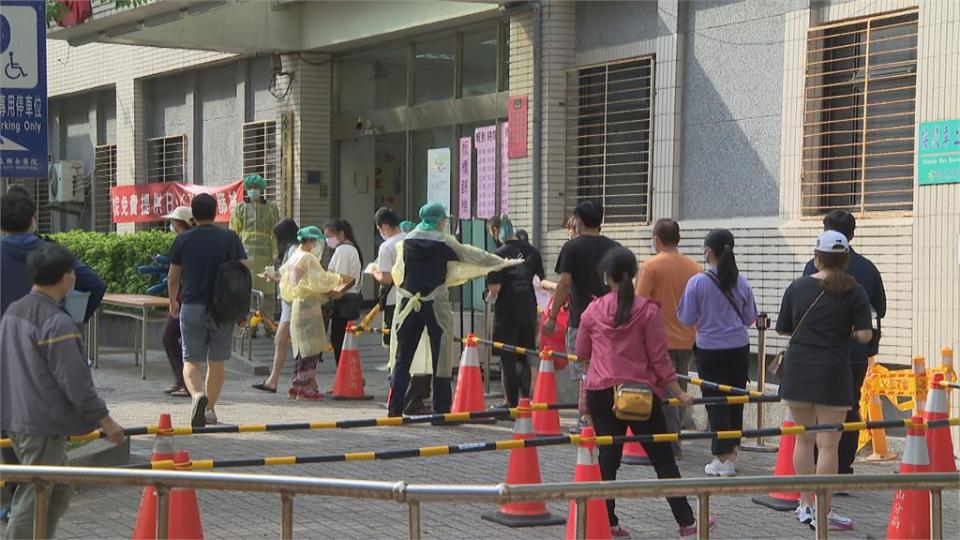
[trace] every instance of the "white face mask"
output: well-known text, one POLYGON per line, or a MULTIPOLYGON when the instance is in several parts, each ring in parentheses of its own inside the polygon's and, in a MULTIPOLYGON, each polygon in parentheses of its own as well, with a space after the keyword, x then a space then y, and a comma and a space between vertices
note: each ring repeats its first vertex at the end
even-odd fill
POLYGON ((172 222, 169 224, 169 228, 170 232, 174 233, 174 234, 178 233, 178 232, 174 224, 172 222))
POLYGON ((650 244, 651 249, 655 254, 657 251, 656 237, 651 237, 650 244))

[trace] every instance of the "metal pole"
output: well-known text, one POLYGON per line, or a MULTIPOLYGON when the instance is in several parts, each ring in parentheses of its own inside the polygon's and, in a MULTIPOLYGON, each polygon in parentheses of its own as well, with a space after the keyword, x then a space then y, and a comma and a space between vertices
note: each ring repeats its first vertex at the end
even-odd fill
POLYGON ((586 540, 587 536, 587 505, 588 503, 586 499, 577 499, 575 502, 575 536, 577 540, 586 540))
MULTIPOLYGON (((758 314, 756 322, 756 327, 758 331, 758 351, 757 355, 758 363, 758 367, 757 388, 761 393, 765 392, 766 368, 766 333, 770 326, 770 321, 769 317, 764 311, 758 314)), ((774 452, 778 451, 778 446, 766 444, 762 435, 758 435, 755 444, 746 443, 740 446, 744 451, 768 452, 774 452)), ((760 402, 756 403, 757 420, 756 424, 758 430, 763 430, 765 426, 765 414, 764 403, 760 402)))
POLYGON ((828 520, 829 508, 828 493, 823 490, 818 490, 816 493, 816 514, 817 518, 816 535, 816 540, 826 540, 828 537, 828 520))
POLYGON ((289 492, 283 492, 281 495, 281 538, 284 540, 291 540, 293 536, 293 494, 289 492))
POLYGON ((48 484, 42 481, 36 481, 33 486, 35 493, 34 526, 34 539, 43 539, 47 538, 47 524, 48 502, 47 496, 48 484))
POLYGON ((697 500, 698 504, 697 533, 698 540, 707 540, 709 537, 710 524, 709 495, 705 493, 698 495, 697 500))
MULTIPOLYGON (((483 375, 484 381, 484 392, 485 396, 489 396, 491 391, 490 379, 491 361, 492 354, 490 348, 485 348, 483 355, 483 364, 484 371, 483 375)), ((484 338, 485 337, 492 339, 492 334, 490 331, 489 323, 490 319, 490 307, 484 298, 483 323, 484 338)))
POLYGON ((156 488, 157 508, 156 520, 156 531, 158 540, 165 540, 168 538, 169 516, 169 498, 170 488, 166 486, 157 484, 156 488))
POLYGON ((141 361, 141 379, 146 380, 146 363, 148 354, 147 343, 148 343, 147 338, 149 318, 149 309, 145 304, 142 308, 141 343, 141 352, 142 356, 141 361))
POLYGON ((408 504, 408 520, 409 540, 421 540, 421 526, 420 503, 417 501, 410 501, 408 504))
POLYGON ((931 523, 930 521, 931 540, 943 540, 943 525, 942 502, 942 491, 939 489, 932 489, 930 492, 930 506, 931 510, 930 515, 931 523))

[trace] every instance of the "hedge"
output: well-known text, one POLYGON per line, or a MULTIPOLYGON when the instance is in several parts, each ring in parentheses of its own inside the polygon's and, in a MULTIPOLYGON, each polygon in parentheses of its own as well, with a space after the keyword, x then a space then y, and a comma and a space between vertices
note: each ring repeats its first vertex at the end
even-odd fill
POLYGON ((151 264, 154 256, 160 254, 167 255, 176 235, 165 231, 144 231, 128 234, 90 232, 86 231, 72 231, 50 235, 52 239, 68 248, 82 261, 93 268, 107 284, 107 291, 113 293, 144 294, 147 288, 158 281, 158 277, 137 273, 137 266, 151 264))

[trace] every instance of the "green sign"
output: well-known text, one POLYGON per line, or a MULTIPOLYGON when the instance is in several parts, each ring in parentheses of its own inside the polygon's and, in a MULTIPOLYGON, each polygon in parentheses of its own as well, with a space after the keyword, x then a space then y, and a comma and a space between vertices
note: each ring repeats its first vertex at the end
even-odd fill
POLYGON ((920 124, 917 140, 917 172, 919 185, 928 185, 954 183, 960 183, 960 120, 943 120, 945 121, 928 122, 920 124))

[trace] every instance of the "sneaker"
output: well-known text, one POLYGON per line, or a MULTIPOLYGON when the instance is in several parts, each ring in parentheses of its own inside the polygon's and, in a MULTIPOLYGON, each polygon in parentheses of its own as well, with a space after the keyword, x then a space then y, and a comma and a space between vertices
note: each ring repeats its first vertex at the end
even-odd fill
POLYGON ((10 511, 11 508, 8 506, 1 509, 0 510, 0 523, 6 523, 9 521, 10 511))
POLYGON ((809 506, 804 506, 800 505, 795 510, 795 516, 799 522, 806 525, 810 525, 814 520, 814 513, 813 509, 809 506))
MULTIPOLYGON (((828 525, 828 530, 852 530, 854 527, 854 520, 851 518, 837 514, 831 507, 827 517, 828 525)), ((812 530, 816 530, 817 522, 816 516, 814 511, 813 518, 809 524, 809 525, 812 530)))
POLYGON ((569 428, 568 431, 571 434, 580 434, 583 428, 588 427, 587 421, 583 419, 580 419, 577 424, 569 428))
POLYGON ((214 425, 219 423, 215 411, 212 409, 207 409, 204 414, 205 418, 206 424, 210 425, 214 425))
POLYGON ((610 527, 611 538, 631 538, 630 531, 618 525, 610 527))
POLYGON ((704 467, 705 474, 712 477, 734 477, 736 474, 735 465, 732 460, 724 461, 719 460, 719 458, 714 458, 712 462, 708 464, 704 467))
MULTIPOLYGON (((679 528, 678 533, 679 538, 684 539, 692 539, 697 537, 697 525, 695 521, 693 525, 679 528)), ((708 521, 709 525, 709 531, 711 532, 717 527, 717 518, 711 515, 708 521)))
POLYGON ((198 394, 192 397, 191 417, 191 421, 190 423, 192 427, 197 428, 204 427, 206 424, 206 420, 205 413, 208 402, 208 398, 203 394, 198 394))

